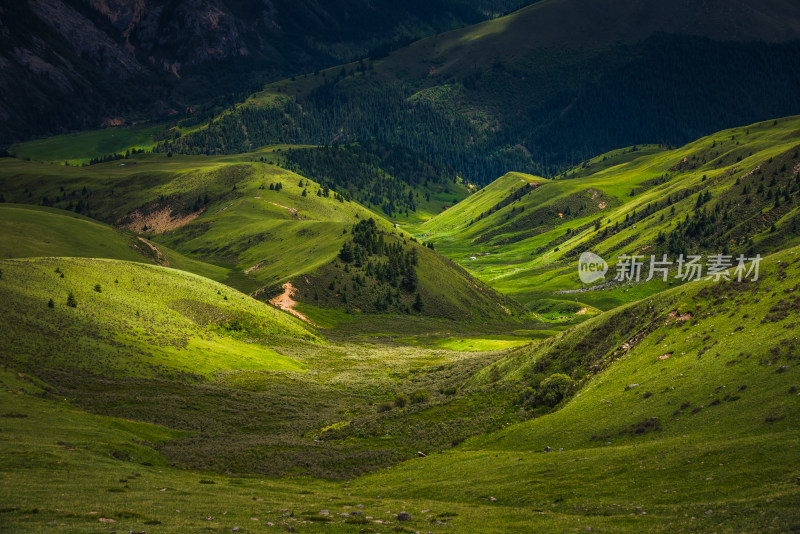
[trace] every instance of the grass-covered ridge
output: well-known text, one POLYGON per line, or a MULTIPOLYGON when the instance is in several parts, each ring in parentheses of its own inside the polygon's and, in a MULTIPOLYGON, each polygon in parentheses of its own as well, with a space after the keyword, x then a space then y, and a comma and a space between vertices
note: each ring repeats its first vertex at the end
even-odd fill
POLYGON ((186 376, 193 380, 206 380, 225 370, 252 369, 302 371, 302 365, 264 345, 264 341, 277 337, 315 339, 314 335, 293 318, 228 287, 197 276, 161 267, 99 259, 48 258, 21 260, 2 260, 0 286, 5 304, 2 313, 7 327, 2 331, 5 360, 22 369, 56 369, 109 377, 165 377, 186 376))

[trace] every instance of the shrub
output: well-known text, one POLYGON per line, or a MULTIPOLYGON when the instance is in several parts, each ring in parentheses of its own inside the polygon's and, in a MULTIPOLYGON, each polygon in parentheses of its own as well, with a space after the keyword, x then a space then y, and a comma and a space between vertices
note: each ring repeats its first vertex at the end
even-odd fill
POLYGON ((422 403, 428 401, 430 397, 430 393, 426 390, 419 390, 412 393, 410 397, 411 403, 416 404, 422 403))
POLYGON ((392 404, 388 402, 386 402, 378 404, 376 409, 378 413, 383 413, 391 410, 392 408, 392 404))
POLYGON ((98 283, 99 284, 95 284, 94 288, 93 288, 95 292, 102 293, 102 288, 100 284, 98 283))
POLYGON ((47 303, 48 308, 54 308, 55 306, 54 300, 51 298, 50 300, 49 298, 48 305, 47 303))
POLYGON ((68 296, 66 304, 69 307, 77 308, 77 301, 75 297, 73 292, 70 292, 68 296))
POLYGON ((575 387, 575 381, 566 374, 556 373, 551 375, 541 382, 536 394, 538 404, 542 404, 547 406, 554 407, 571 393, 575 387))
POLYGON ((406 406, 409 400, 408 396, 402 393, 400 393, 395 397, 394 401, 394 405, 399 408, 402 408, 406 406))

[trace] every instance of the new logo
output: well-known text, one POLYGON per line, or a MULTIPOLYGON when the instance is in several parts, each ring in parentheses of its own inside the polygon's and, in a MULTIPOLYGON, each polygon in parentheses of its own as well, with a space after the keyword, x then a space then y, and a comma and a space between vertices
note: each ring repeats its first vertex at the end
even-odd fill
POLYGON ((590 252, 584 252, 579 259, 578 267, 580 280, 585 284, 589 284, 604 278, 608 270, 608 264, 602 257, 590 252))

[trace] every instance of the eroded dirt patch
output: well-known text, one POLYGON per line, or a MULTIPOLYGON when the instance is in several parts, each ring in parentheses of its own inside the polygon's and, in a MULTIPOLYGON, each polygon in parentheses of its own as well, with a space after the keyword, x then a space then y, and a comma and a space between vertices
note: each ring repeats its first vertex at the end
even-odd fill
POLYGON ((139 210, 134 211, 120 221, 121 226, 129 230, 136 232, 146 231, 159 234, 179 228, 193 221, 205 211, 204 209, 197 212, 184 215, 174 215, 172 208, 165 207, 146 214, 139 210))
POLYGON ((317 326, 309 318, 293 308, 298 303, 292 299, 295 292, 294 286, 289 281, 283 285, 283 293, 269 301, 273 306, 288 312, 305 322, 314 326, 317 326))

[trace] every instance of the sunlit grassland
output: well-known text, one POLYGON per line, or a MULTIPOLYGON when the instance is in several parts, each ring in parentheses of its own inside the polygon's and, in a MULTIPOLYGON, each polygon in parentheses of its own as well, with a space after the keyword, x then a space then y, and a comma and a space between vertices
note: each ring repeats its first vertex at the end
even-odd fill
POLYGON ((6 260, 2 262, 3 275, 0 286, 5 304, 2 311, 7 327, 2 330, 5 359, 25 368, 57 368, 113 376, 169 376, 173 373, 186 373, 190 376, 209 377, 223 369, 301 370, 302 365, 253 340, 275 336, 314 339, 313 335, 293 318, 227 287, 187 273, 163 268, 104 260, 50 258, 29 260, 6 260), (76 307, 67 306, 69 294, 75 297, 76 307))
POLYGON ((22 204, 0 204, 0 256, 7 258, 44 257, 70 257, 101 258, 160 264, 187 271, 218 281, 226 279, 229 275, 228 269, 190 259, 163 245, 157 247, 160 255, 132 232, 126 232, 89 218, 69 211, 22 204))
POLYGON ((798 314, 796 307, 782 319, 774 311, 795 300, 799 249, 769 257, 762 283, 742 286, 693 283, 592 319, 528 351, 518 351, 481 372, 474 380, 516 382, 541 358, 564 350, 583 336, 595 336, 615 314, 637 315, 645 337, 621 337, 606 370, 589 380, 576 396, 554 413, 471 440, 457 449, 367 477, 367 487, 382 487, 390 498, 418 498, 477 504, 494 496, 498 507, 525 507, 541 514, 530 525, 558 521, 557 532, 590 526, 595 530, 672 532, 679 530, 727 532, 793 530, 800 522, 796 504, 800 494, 793 451, 800 438, 797 429, 800 406, 797 344, 793 326, 798 314), (445 481, 469 478, 470 484, 461 487, 445 481), (694 315, 688 320, 679 319, 686 312, 694 315), (411 486, 400 482, 411 478, 411 486), (542 453, 547 446, 555 452, 542 453))

